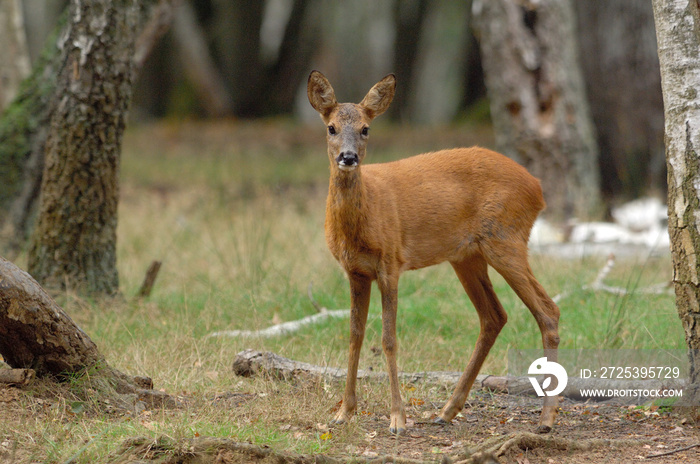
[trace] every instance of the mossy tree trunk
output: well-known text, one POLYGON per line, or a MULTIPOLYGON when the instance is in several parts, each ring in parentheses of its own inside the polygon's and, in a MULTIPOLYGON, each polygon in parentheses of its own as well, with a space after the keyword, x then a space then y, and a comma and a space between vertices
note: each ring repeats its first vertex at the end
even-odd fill
MULTIPOLYGON (((12 257, 24 246, 33 226, 33 219, 41 187, 44 165, 44 150, 54 104, 61 100, 55 97, 58 70, 68 58, 69 47, 58 47, 58 38, 68 35, 68 9, 66 9, 51 35, 43 52, 34 67, 30 76, 23 82, 16 97, 0 118, 0 251, 12 257)), ((142 11, 139 15, 139 32, 134 60, 139 69, 154 46, 170 26, 173 8, 170 0, 149 0, 143 2, 142 11)))
POLYGON ((116 267, 116 239, 119 159, 126 115, 130 99, 135 66, 133 60, 140 6, 139 2, 128 0, 95 0, 87 3, 75 0, 70 3, 66 33, 61 36, 58 45, 65 57, 59 68, 52 113, 48 128, 38 221, 32 237, 29 255, 29 272, 43 285, 54 288, 72 288, 85 293, 113 295, 118 292, 118 275, 116 267))
POLYGON ((573 10, 570 0, 544 0, 537 2, 525 2, 514 0, 473 0, 474 25, 479 39, 491 114, 499 150, 524 165, 530 172, 541 180, 548 207, 547 214, 562 219, 572 216, 585 217, 599 207, 598 153, 578 58, 573 10))
POLYGON ((65 23, 65 16, 63 16, 29 77, 23 81, 15 98, 0 116, 0 240, 4 253, 15 253, 26 239, 31 209, 39 195, 41 176, 43 169, 44 147, 51 110, 51 102, 56 86, 56 72, 63 57, 56 45, 56 40, 65 23))
POLYGON ((700 6, 697 1, 677 0, 653 0, 661 74, 661 81, 664 103, 666 156, 668 172, 668 199, 669 229, 674 272, 673 278, 678 312, 683 325, 689 350, 691 383, 700 389, 700 154, 700 94, 698 87, 700 80, 700 6))

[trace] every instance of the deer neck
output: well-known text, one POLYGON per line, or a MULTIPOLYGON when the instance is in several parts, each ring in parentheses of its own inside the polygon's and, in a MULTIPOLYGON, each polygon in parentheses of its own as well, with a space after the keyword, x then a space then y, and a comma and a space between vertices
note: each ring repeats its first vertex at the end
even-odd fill
POLYGON ((361 234, 365 224, 366 218, 364 211, 366 207, 366 186, 362 180, 361 169, 359 165, 353 172, 339 172, 336 167, 331 168, 333 172, 330 179, 329 192, 327 200, 327 219, 334 235, 342 235, 350 239, 356 240, 361 234))

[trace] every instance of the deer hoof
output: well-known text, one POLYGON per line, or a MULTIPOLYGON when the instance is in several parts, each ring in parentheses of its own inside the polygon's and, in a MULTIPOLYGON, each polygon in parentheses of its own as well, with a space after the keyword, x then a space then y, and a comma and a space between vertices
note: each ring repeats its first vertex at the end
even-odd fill
POLYGON ((390 427, 390 433, 396 435, 405 435, 407 429, 400 427, 398 429, 394 427, 390 427))
POLYGON ((551 432, 552 428, 551 426, 545 425, 541 425, 536 429, 536 433, 541 434, 546 434, 551 432))
POLYGON ((449 421, 445 421, 442 417, 438 417, 432 421, 434 422, 432 423, 444 426, 449 425, 450 425, 450 423, 449 421))

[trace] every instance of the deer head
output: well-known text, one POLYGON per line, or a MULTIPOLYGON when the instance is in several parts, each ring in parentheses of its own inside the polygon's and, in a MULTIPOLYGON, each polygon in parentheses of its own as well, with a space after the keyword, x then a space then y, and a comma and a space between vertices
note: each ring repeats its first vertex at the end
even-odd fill
POLYGON ((336 167, 339 171, 350 172, 359 167, 365 157, 370 123, 375 117, 385 112, 392 100, 395 92, 396 80, 394 74, 389 74, 372 87, 365 97, 359 104, 349 103, 338 103, 333 89, 326 77, 318 71, 312 71, 308 79, 307 94, 312 107, 318 111, 327 128, 328 155, 332 166, 336 167))

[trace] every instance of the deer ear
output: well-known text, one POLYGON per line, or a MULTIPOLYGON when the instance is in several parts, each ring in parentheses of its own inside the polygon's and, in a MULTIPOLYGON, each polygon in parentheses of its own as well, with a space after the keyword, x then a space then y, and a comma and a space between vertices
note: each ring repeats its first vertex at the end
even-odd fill
POLYGON ((319 112, 322 118, 326 120, 334 108, 338 105, 333 88, 330 83, 324 75, 318 71, 313 70, 309 75, 307 87, 307 93, 310 104, 315 110, 319 112))
POLYGON ((389 74, 372 87, 359 105, 365 108, 370 118, 372 119, 386 111, 394 97, 396 84, 396 78, 394 74, 389 74))

